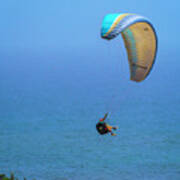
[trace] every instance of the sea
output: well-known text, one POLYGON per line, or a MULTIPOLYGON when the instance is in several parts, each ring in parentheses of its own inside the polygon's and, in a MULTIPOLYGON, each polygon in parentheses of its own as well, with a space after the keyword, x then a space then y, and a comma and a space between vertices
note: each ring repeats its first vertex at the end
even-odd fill
POLYGON ((180 70, 180 64, 175 52, 161 52, 160 50, 153 68, 147 79, 140 83, 133 82, 129 80, 129 72, 127 59, 125 49, 118 57, 114 51, 110 59, 108 54, 102 52, 92 53, 97 51, 97 47, 84 51, 69 50, 62 52, 33 52, 29 51, 23 52, 1 53, 0 68, 0 174, 5 173, 8 177, 12 171, 19 180, 25 177, 29 180, 139 180, 180 180, 180 70), (110 112, 106 123, 119 127, 115 132, 116 136, 98 134, 95 127, 98 121, 106 112, 110 112))

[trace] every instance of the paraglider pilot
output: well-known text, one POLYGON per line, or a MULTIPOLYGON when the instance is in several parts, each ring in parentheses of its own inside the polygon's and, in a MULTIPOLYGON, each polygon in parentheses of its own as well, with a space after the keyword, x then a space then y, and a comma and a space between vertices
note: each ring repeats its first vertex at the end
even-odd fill
POLYGON ((101 117, 99 121, 96 125, 96 128, 99 133, 99 134, 103 135, 109 133, 111 133, 112 137, 113 136, 117 135, 111 131, 113 130, 111 129, 115 130, 119 127, 115 127, 111 126, 103 121, 107 120, 106 119, 108 115, 108 113, 106 113, 102 119, 101 117))

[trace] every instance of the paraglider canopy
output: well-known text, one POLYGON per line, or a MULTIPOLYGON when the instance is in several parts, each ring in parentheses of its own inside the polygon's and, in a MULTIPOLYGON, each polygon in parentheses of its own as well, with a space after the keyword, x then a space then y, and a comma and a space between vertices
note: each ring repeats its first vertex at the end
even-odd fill
POLYGON ((147 77, 151 70, 155 61, 155 58, 157 50, 157 38, 154 27, 153 26, 148 19, 142 16, 134 14, 125 13, 123 14, 109 14, 105 16, 102 24, 101 31, 101 37, 105 39, 110 40, 116 37, 120 34, 122 35, 124 41, 128 56, 130 71, 130 79, 134 81, 138 82, 142 81, 147 77))

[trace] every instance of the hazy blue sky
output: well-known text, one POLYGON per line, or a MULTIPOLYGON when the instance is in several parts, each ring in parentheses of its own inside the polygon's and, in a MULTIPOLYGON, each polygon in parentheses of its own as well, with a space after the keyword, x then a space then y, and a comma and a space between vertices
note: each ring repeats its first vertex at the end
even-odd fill
POLYGON ((1 37, 0 52, 14 52, 18 51, 29 52, 44 53, 49 51, 52 52, 66 51, 68 49, 72 49, 82 51, 99 51, 99 50, 104 42, 99 37, 102 18, 108 13, 131 12, 143 15, 149 18, 154 25, 158 35, 159 41, 159 50, 168 50, 168 49, 179 46, 177 39, 179 39, 178 32, 179 34, 179 19, 180 17, 179 12, 180 2, 177 0, 166 1, 160 0, 128 0, 124 1, 118 0, 75 0, 77 1, 69 0, 64 1, 58 0, 2 0, 0 3, 0 31, 1 37))
MULTIPOLYGON (((45 89, 45 85, 51 86, 51 91, 58 88, 52 84, 61 85, 58 91, 62 91, 63 88, 66 89, 66 84, 71 84, 68 91, 79 90, 81 86, 85 89, 92 87, 95 80, 99 79, 99 83, 102 81, 109 82, 116 77, 118 83, 126 77, 125 81, 129 82, 129 76, 126 52, 121 38, 114 40, 112 44, 100 38, 100 34, 101 24, 104 16, 109 13, 120 13, 125 12, 136 13, 148 17, 155 27, 158 37, 158 52, 156 62, 150 77, 142 86, 147 83, 150 87, 152 82, 160 85, 162 91, 169 89, 172 94, 178 93, 174 87, 179 87, 177 79, 180 75, 179 70, 180 63, 179 62, 179 18, 180 2, 177 0, 166 1, 160 0, 128 0, 124 1, 118 0, 80 0, 72 1, 68 0, 64 1, 58 0, 2 0, 0 4, 0 80, 6 94, 8 87, 19 87, 20 90, 26 86, 33 88, 36 93, 38 92, 37 86, 40 85, 45 89), (108 56, 108 50, 107 46, 111 47, 111 56, 108 56), (114 73, 115 67, 117 71, 114 73)), ((152 88, 156 90, 157 86, 152 88)))

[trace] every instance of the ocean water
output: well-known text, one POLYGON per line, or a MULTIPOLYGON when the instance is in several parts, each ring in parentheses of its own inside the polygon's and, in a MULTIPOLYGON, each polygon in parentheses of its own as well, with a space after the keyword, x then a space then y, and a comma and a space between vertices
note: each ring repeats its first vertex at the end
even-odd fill
POLYGON ((19 178, 27 177, 27 179, 48 180, 109 180, 113 179, 132 180, 180 180, 180 92, 179 71, 180 65, 176 63, 177 59, 175 58, 169 63, 167 56, 159 57, 151 74, 143 83, 139 84, 130 82, 128 78, 128 73, 127 62, 123 61, 118 65, 118 60, 111 62, 100 54, 96 56, 76 53, 75 60, 71 56, 63 57, 63 61, 60 55, 44 57, 39 55, 32 55, 16 54, 9 56, 3 54, 0 66, 0 173, 10 174, 11 171, 19 178), (117 136, 113 137, 109 135, 100 136, 96 131, 95 126, 99 118, 103 116, 108 111, 112 114, 107 121, 113 125, 118 125, 117 136), (103 63, 96 59, 104 59, 103 63), (92 60, 84 61, 88 59, 92 60))

